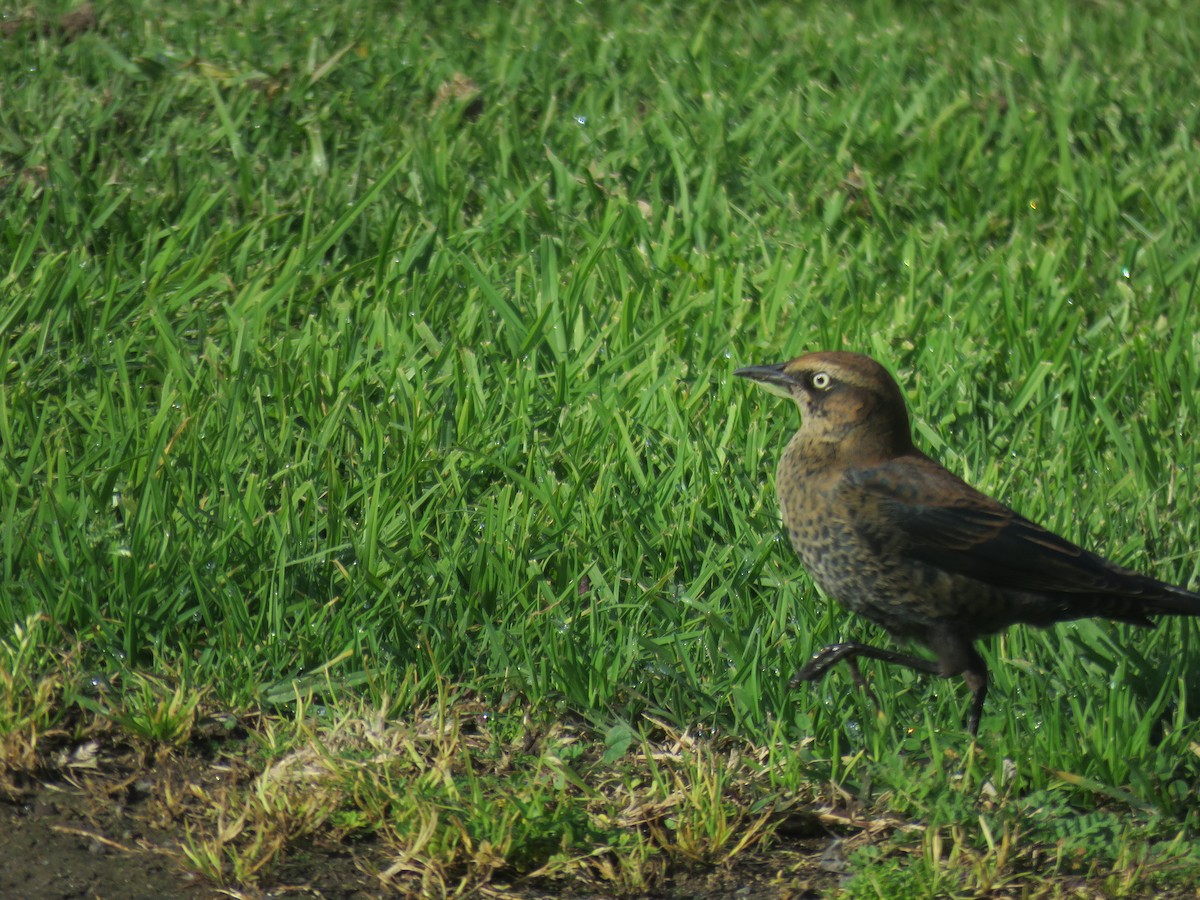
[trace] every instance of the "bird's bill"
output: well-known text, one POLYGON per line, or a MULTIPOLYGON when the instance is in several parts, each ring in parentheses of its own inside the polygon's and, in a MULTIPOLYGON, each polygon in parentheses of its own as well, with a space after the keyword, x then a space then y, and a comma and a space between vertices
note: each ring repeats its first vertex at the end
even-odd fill
POLYGON ((795 379, 784 371, 786 363, 782 364, 750 366, 735 370, 734 374, 756 382, 772 393, 782 397, 792 398, 792 389, 797 383, 795 379))

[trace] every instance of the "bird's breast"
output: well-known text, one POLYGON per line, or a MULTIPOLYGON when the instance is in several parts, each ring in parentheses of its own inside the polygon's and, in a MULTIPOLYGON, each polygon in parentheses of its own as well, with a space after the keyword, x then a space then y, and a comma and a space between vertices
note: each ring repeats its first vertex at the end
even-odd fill
POLYGON ((942 574, 906 559, 871 496, 848 488, 847 479, 835 473, 802 474, 805 470, 790 464, 785 455, 776 478, 784 524, 791 544, 811 577, 823 591, 853 611, 863 615, 897 635, 916 634, 928 629, 939 616, 939 601, 950 589, 942 574))

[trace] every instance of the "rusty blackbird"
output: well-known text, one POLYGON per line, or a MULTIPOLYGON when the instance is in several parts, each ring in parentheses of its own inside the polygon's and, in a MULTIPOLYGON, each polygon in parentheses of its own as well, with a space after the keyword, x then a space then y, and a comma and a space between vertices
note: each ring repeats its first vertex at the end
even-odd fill
POLYGON ((854 659, 868 657, 948 677, 961 674, 974 695, 966 727, 975 736, 988 687, 988 671, 973 642, 1017 623, 1046 626, 1056 622, 1098 616, 1147 627, 1155 615, 1200 615, 1200 595, 1125 569, 1057 536, 975 489, 914 447, 905 402, 898 385, 883 366, 867 356, 845 352, 812 352, 782 364, 745 367, 734 372, 798 403, 803 423, 784 451, 777 468, 777 490, 789 540, 818 586, 845 606, 879 624, 894 637, 924 644, 937 659, 933 661, 856 642, 837 643, 816 653, 791 682, 818 680, 839 660, 848 660, 855 682, 863 684, 854 659))

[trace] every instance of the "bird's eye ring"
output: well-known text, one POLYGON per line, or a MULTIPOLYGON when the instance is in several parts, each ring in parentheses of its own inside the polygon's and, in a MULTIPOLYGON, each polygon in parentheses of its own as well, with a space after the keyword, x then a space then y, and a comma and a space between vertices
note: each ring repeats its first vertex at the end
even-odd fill
POLYGON ((812 376, 811 382, 814 388, 822 391, 827 390, 831 387, 832 381, 831 377, 826 372, 818 372, 812 376))

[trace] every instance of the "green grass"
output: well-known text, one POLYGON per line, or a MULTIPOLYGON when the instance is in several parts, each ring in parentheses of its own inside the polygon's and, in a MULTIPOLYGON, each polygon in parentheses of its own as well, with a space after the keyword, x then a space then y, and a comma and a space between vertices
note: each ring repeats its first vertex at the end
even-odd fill
MULTIPOLYGON (((994 863, 1006 827, 1047 848, 1078 838, 1089 854, 1040 872, 1104 879, 1200 830, 1200 633, 1192 621, 1142 631, 1101 622, 1014 631, 984 647, 995 678, 976 755, 962 732, 964 686, 870 665, 884 716, 838 671, 819 686, 788 690, 786 680, 814 648, 847 636, 883 637, 818 595, 781 537, 771 473, 797 413, 730 376, 734 368, 825 347, 871 352, 898 374, 910 400, 919 444, 976 485, 1119 562, 1174 583, 1199 584, 1200 309, 1198 12, 1188 3, 831 4, 615 4, 336 3, 322 7, 251 1, 198 8, 134 3, 101 8, 98 28, 78 36, 0 37, 0 616, 16 675, 4 679, 0 734, 27 736, 90 708, 155 742, 177 742, 196 712, 179 684, 235 710, 388 708, 397 695, 430 704, 449 688, 508 718, 584 722, 593 741, 654 721, 763 748, 762 792, 821 798, 831 781, 869 807, 958 834, 954 847, 994 863), (121 688, 96 700, 92 682, 121 688)), ((929 882, 915 862, 943 867, 950 850, 898 840, 893 855, 864 861, 849 890, 865 896, 929 882)), ((547 825, 568 856, 599 842, 584 819, 547 825)), ((11 738, 12 759, 29 766, 30 740, 11 738)))

